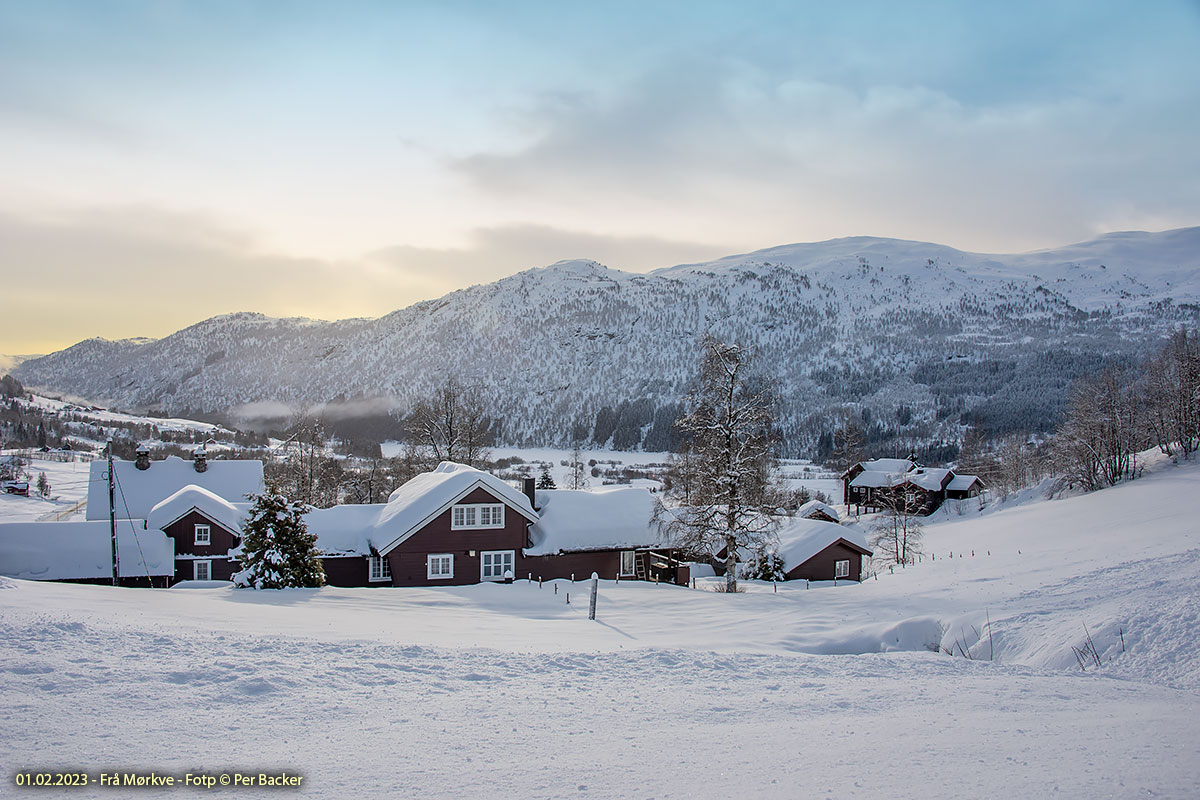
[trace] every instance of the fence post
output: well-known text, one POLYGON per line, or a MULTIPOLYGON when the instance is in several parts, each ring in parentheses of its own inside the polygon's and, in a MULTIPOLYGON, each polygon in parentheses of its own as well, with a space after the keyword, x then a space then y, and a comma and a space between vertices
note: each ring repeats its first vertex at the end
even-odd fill
POLYGON ((598 574, 593 571, 591 578, 591 584, 589 608, 589 620, 595 620, 596 616, 596 610, 598 594, 598 574))

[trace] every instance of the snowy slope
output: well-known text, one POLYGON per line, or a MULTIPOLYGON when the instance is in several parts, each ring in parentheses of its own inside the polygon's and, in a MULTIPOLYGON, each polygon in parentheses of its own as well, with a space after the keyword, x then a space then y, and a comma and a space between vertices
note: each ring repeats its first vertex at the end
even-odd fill
POLYGON ((170 412, 305 407, 339 398, 378 410, 394 405, 403 410, 451 375, 477 392, 503 421, 502 438, 510 444, 546 444, 549 437, 564 440, 576 419, 593 424, 600 409, 642 400, 630 413, 634 439, 658 410, 680 399, 693 373, 698 339, 706 332, 757 344, 783 399, 783 433, 796 449, 816 436, 810 422, 841 401, 861 402, 889 422, 902 405, 914 410, 913 436, 936 437, 944 418, 934 418, 936 394, 956 415, 998 395, 1006 405, 989 413, 1054 418, 1071 374, 1091 368, 1105 355, 1138 353, 1173 324, 1197 321, 1200 306, 1200 227, 1160 233, 1121 233, 1065 248, 1015 255, 973 254, 934 244, 862 237, 786 246, 641 275, 610 269, 591 261, 564 261, 409 307, 375 320, 311 321, 242 313, 213 318, 151 343, 90 341, 20 365, 15 374, 23 381, 135 408, 154 408, 170 412))
MULTIPOLYGON (((930 524, 926 545, 936 558, 859 585, 757 586, 740 596, 632 582, 602 584, 598 622, 587 621, 582 584, 449 587, 434 589, 334 589, 255 593, 225 589, 137 590, 0 581, 0 670, 8 691, 1 693, 0 767, 6 772, 52 765, 175 771, 284 770, 305 774, 304 796, 690 797, 714 796, 902 798, 1015 797, 1194 797, 1200 780, 1194 745, 1200 738, 1200 610, 1192 588, 1200 577, 1200 467, 1162 464, 1140 481, 1092 495, 1023 505, 980 516, 930 524), (1104 665, 1081 671, 1069 649, 1083 643, 1086 624, 1104 665), (954 645, 954 657, 926 649, 954 645)), ((109 796, 97 788, 75 796, 109 796)))

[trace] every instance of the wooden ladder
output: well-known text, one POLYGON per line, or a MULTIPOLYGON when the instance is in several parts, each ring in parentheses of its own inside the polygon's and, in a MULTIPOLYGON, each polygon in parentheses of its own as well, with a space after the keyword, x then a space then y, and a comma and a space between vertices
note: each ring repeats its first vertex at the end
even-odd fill
POLYGON ((647 580, 647 575, 646 562, 647 554, 644 552, 637 552, 635 555, 635 567, 636 577, 640 580, 647 580))

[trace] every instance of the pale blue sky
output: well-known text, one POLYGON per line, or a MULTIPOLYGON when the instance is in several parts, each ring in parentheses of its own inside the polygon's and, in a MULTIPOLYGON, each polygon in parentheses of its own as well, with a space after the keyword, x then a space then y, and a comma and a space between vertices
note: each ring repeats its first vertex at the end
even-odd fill
POLYGON ((998 253, 1058 245, 1119 229, 1162 229, 1200 222, 1200 6, 1196 2, 1102 3, 679 3, 153 2, 0 0, 0 264, 31 279, 0 329, 0 352, 43 351, 91 335, 158 336, 214 313, 243 309, 324 317, 374 316, 459 287, 565 258, 590 257, 620 268, 641 270, 790 242, 854 235, 897 236, 998 253), (109 320, 88 315, 96 305, 132 301, 140 310, 109 320), (35 322, 50 308, 72 311, 52 328, 35 322))

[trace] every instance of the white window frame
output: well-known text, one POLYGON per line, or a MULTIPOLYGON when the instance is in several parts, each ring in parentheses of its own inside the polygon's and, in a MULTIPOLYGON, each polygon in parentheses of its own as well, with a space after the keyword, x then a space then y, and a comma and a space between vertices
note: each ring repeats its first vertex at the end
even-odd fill
POLYGON ((212 561, 205 559, 198 559, 193 561, 193 580, 199 580, 209 581, 213 580, 212 575, 212 561), (206 574, 204 578, 199 577, 199 569, 200 565, 204 565, 206 574))
POLYGON ((488 503, 486 504, 459 504, 452 507, 451 512, 451 530, 499 529, 504 527, 505 521, 505 505, 501 503, 488 503), (487 523, 483 522, 484 515, 488 518, 487 523))
POLYGON ((620 559, 619 574, 622 576, 632 576, 636 575, 636 551, 627 550, 620 552, 620 559), (626 559, 628 559, 628 570, 626 567, 626 559))
POLYGON ((196 545, 211 545, 211 526, 206 524, 196 524, 194 527, 195 538, 194 543, 196 545), (201 537, 202 530, 204 534, 203 540, 201 537))
POLYGON ((850 569, 850 560, 835 560, 835 572, 834 577, 835 579, 840 578, 849 577, 850 569))
POLYGON ((390 562, 387 556, 377 555, 369 555, 369 582, 378 582, 391 581, 390 562))
POLYGON ((454 557, 452 553, 427 554, 427 578, 431 580, 442 580, 453 579, 454 575, 454 557), (448 573, 439 572, 435 574, 434 569, 435 559, 439 561, 445 560, 448 569, 448 573))
POLYGON ((500 581, 504 580, 504 572, 506 569, 512 572, 515 578, 515 551, 511 550, 505 550, 501 551, 480 551, 480 577, 481 581, 500 581), (489 575, 486 573, 488 556, 493 556, 493 569, 495 565, 494 560, 494 556, 501 556, 501 573, 498 575, 489 575))

